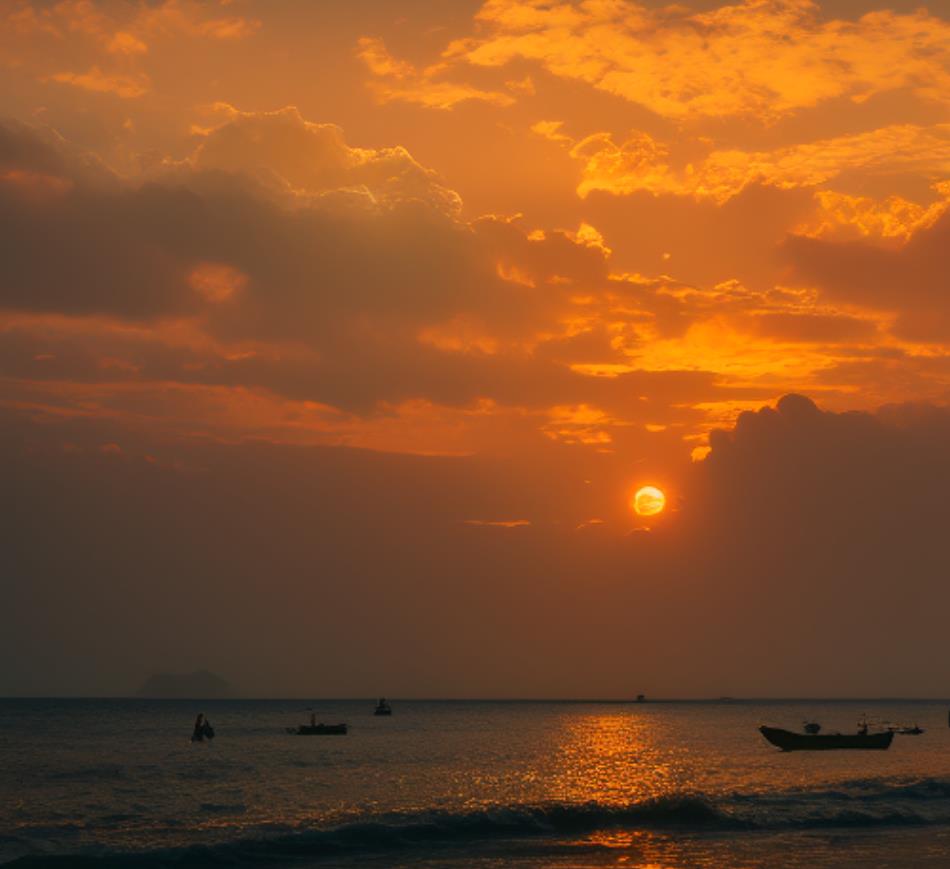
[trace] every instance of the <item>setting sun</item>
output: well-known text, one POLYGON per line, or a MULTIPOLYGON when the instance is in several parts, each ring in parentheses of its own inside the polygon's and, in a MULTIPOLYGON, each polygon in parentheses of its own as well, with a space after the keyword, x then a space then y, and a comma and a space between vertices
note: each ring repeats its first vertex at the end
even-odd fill
POLYGON ((0 590, 16 604, 0 608, 0 866, 160 864, 179 854, 194 868, 286 862, 287 841, 314 842, 313 869, 616 866, 950 866, 950 700, 946 699, 950 552, 942 533, 950 474, 950 0, 0 0, 0 481, 0 590))
POLYGON ((658 488, 651 486, 646 486, 641 488, 636 492, 632 501, 632 505, 637 514, 644 516, 652 516, 658 514, 663 511, 666 502, 666 498, 663 492, 658 488))

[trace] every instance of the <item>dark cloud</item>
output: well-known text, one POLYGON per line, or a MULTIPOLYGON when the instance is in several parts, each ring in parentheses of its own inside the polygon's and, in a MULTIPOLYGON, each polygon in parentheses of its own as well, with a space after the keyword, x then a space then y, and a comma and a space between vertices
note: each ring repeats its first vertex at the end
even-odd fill
MULTIPOLYGON (((293 399, 323 402, 350 412, 371 413, 381 401, 390 404, 420 398, 457 408, 482 398, 539 409, 551 405, 594 404, 628 422, 658 417, 653 397, 686 402, 708 396, 713 375, 698 371, 631 372, 614 378, 587 377, 569 365, 624 361, 602 326, 566 332, 565 321, 601 316, 620 285, 608 279, 607 252, 593 239, 559 231, 532 237, 517 222, 488 216, 468 224, 456 218, 449 193, 402 149, 362 150, 347 146, 338 127, 306 123, 295 110, 256 115, 240 114, 207 136, 190 161, 158 167, 145 183, 128 183, 103 170, 91 176, 64 144, 18 124, 0 129, 0 146, 16 176, 0 187, 0 222, 6 271, 0 285, 0 304, 10 312, 69 316, 74 326, 23 317, 3 331, 1 352, 7 376, 59 381, 202 384, 262 388, 293 399), (488 350, 454 345, 456 332, 498 345, 488 350)), ((664 303, 645 285, 624 290, 626 310, 610 317, 650 318, 664 303), (631 299, 644 311, 629 311, 631 299)))
POLYGON ((595 191, 583 202, 584 217, 601 230, 615 251, 615 267, 627 271, 674 274, 683 282, 702 286, 712 286, 723 281, 736 280, 755 288, 771 287, 780 275, 780 261, 776 252, 791 226, 802 221, 815 209, 811 190, 784 190, 751 184, 735 197, 723 204, 670 195, 654 195, 645 191, 622 197, 595 191))
POLYGON ((828 298, 893 312, 897 315, 893 332, 900 337, 914 341, 945 341, 950 333, 950 295, 947 291, 947 274, 950 267, 950 213, 945 213, 931 227, 919 230, 901 249, 889 249, 864 242, 835 242, 791 235, 784 246, 796 279, 817 286, 828 298))
POLYGON ((832 343, 871 342, 877 335, 877 328, 874 322, 856 317, 844 315, 784 313, 780 312, 754 314, 751 319, 753 326, 759 333, 782 341, 832 343))
POLYGON ((740 415, 733 430, 712 433, 710 454, 700 468, 690 497, 688 550, 694 565, 685 569, 704 601, 718 600, 718 624, 695 628, 712 637, 712 653, 725 672, 757 671, 751 688, 758 694, 938 696, 943 675, 929 663, 940 658, 942 614, 950 602, 950 587, 946 582, 950 559, 942 540, 950 473, 945 447, 950 430, 950 413, 946 408, 903 406, 875 412, 823 413, 806 397, 789 395, 775 407, 740 415))

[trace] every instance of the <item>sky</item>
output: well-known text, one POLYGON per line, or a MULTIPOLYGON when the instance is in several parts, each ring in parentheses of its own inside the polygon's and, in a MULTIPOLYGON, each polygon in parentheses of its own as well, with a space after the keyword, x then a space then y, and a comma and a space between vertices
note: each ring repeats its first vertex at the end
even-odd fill
POLYGON ((944 642, 950 557, 942 543, 950 469, 950 9, 900 0, 692 0, 675 4, 629 0, 356 0, 315 4, 301 0, 0 0, 0 468, 6 493, 0 517, 0 694, 131 694, 150 673, 214 670, 248 696, 531 697, 948 696, 944 642), (630 509, 633 493, 649 484, 666 494, 666 509, 647 518, 630 509))

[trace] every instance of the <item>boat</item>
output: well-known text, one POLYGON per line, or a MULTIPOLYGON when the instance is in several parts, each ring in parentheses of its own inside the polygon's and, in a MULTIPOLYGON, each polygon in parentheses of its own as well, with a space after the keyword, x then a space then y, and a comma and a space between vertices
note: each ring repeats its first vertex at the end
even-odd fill
POLYGON ((391 706, 385 698, 380 698, 374 710, 374 715, 379 716, 388 716, 392 714, 391 706))
POLYGON ((924 733, 925 731, 916 724, 913 726, 891 725, 888 730, 899 735, 919 735, 924 733))
POLYGON ((335 724, 321 724, 300 725, 295 728, 286 728, 287 732, 294 735, 346 735, 349 726, 345 723, 335 724))
POLYGON ((808 750, 827 750, 850 749, 885 750, 889 748, 895 732, 889 731, 870 733, 863 729, 856 734, 823 733, 798 733, 779 728, 761 726, 759 730, 767 741, 783 751, 808 750))

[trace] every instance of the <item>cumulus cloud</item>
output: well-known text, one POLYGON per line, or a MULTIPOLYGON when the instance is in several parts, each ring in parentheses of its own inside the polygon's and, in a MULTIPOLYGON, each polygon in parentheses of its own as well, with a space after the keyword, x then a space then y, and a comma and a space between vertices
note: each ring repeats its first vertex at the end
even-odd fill
POLYGON ((289 420, 287 402, 314 402, 319 412, 300 411, 318 442, 354 424, 350 414, 413 413, 413 401, 475 413, 481 402, 521 409, 539 428, 546 426, 549 407, 587 404, 599 408, 598 438, 611 444, 610 429, 661 416, 653 397, 696 399, 712 380, 706 372, 644 372, 621 364, 611 377, 593 377, 589 366, 623 356, 606 331, 597 338, 599 316, 614 307, 622 321, 633 300, 629 292, 619 304, 609 279, 609 250, 595 227, 531 234, 516 221, 490 217, 467 223, 458 218, 457 196, 401 148, 371 150, 348 147, 338 127, 306 123, 294 109, 255 115, 229 110, 229 119, 203 136, 189 159, 164 163, 141 179, 123 180, 94 162, 88 167, 53 135, 45 144, 37 132, 19 124, 5 126, 0 144, 9 168, 0 185, 0 208, 7 270, 0 297, 7 314, 0 334, 7 373, 16 377, 22 398, 32 382, 44 402, 72 414, 91 406, 119 416, 137 387, 144 405, 164 389, 168 425, 175 430, 182 419, 197 427, 187 388, 197 389, 209 411, 203 425, 219 429, 227 417, 214 410, 232 388, 238 422, 249 431, 274 432, 260 423, 269 405, 273 419, 289 420), (90 384, 70 393, 69 382, 90 384))
POLYGON ((712 606, 715 599, 731 602, 718 612, 719 626, 698 624, 709 613, 700 606, 689 623, 708 637, 716 660, 711 670, 743 671, 767 644, 769 652, 751 690, 759 694, 805 693, 820 682, 827 694, 886 693, 885 683, 897 694, 927 694, 935 674, 920 667, 921 655, 937 654, 938 611, 947 604, 947 554, 939 531, 950 470, 942 444, 950 433, 950 415, 945 408, 903 405, 872 412, 829 413, 802 396, 788 395, 775 406, 741 414, 733 427, 710 435, 711 453, 696 467, 683 520, 691 526, 685 544, 694 566, 683 564, 690 591, 712 606), (873 645, 884 651, 882 667, 868 668, 861 651, 873 645))
POLYGON ((333 196, 338 203, 347 194, 370 205, 389 206, 416 200, 451 214, 457 213, 461 206, 459 195, 441 183, 436 173, 415 161, 405 148, 362 149, 347 146, 342 129, 332 124, 317 124, 306 121, 294 106, 273 112, 246 113, 220 103, 214 110, 228 118, 225 122, 207 132, 188 164, 200 171, 218 170, 252 175, 263 183, 306 197, 333 196))

